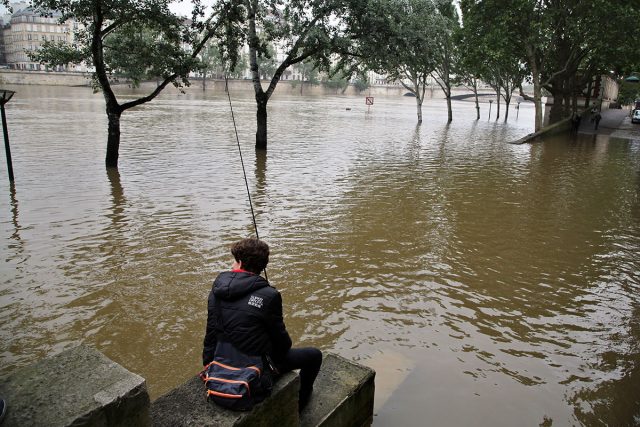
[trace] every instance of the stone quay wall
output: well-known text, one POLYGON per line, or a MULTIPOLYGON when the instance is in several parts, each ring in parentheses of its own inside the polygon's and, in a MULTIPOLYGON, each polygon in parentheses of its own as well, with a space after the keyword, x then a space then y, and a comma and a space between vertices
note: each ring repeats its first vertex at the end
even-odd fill
MULTIPOLYGON (((399 84, 381 85, 371 86, 362 92, 358 92, 353 85, 348 86, 344 93, 339 89, 328 88, 321 84, 302 83, 294 80, 280 80, 275 93, 282 95, 305 95, 313 96, 332 95, 387 97, 403 96, 409 91, 399 84)), ((78 86, 91 87, 91 72, 65 72, 29 71, 6 69, 0 69, 0 85, 37 85, 60 86, 78 86)), ((229 80, 229 88, 234 91, 253 91, 253 85, 251 80, 241 79, 243 80, 229 80)), ((224 91, 225 83, 224 79, 207 79, 204 83, 207 91, 224 91)), ((437 85, 426 89, 425 98, 444 99, 444 94, 437 85)), ((202 90, 203 83, 201 78, 190 78, 191 86, 186 91, 202 90)), ((452 89, 452 96, 472 93, 465 87, 457 87, 452 89)), ((148 81, 141 84, 142 89, 152 89, 157 85, 157 81, 148 81)), ((112 83, 115 88, 119 85, 128 86, 131 82, 113 79, 112 83)), ((484 88, 478 91, 485 95, 494 93, 491 89, 484 88)), ((175 90, 173 87, 169 86, 164 90, 168 91, 175 90)), ((486 103, 488 98, 484 96, 482 101, 486 103)), ((267 82, 263 80, 263 88, 267 82)))

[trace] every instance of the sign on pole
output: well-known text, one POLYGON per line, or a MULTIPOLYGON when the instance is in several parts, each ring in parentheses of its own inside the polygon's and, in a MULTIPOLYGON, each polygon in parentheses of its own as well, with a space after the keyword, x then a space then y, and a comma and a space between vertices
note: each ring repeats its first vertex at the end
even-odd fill
POLYGON ((370 106, 374 104, 374 97, 368 96, 365 99, 366 105, 370 106))

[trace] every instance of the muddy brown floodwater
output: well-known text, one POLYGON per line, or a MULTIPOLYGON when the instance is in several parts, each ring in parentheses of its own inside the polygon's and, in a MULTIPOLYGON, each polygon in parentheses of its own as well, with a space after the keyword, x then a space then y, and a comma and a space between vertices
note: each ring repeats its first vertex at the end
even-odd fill
MULTIPOLYGON (((554 426, 640 424, 640 140, 588 135, 517 146, 506 143, 532 132, 533 107, 525 104, 505 122, 486 118, 476 121, 473 103, 454 102, 454 122, 447 126, 444 100, 428 100, 424 107, 425 123, 416 128, 413 98, 379 98, 369 113, 362 97, 275 97, 270 103, 269 153, 257 156, 254 150, 255 106, 249 91, 232 94, 260 234, 273 248, 268 278, 283 294, 287 327, 297 344, 318 346, 377 369, 375 426, 536 426, 546 420, 554 426)), ((229 243, 253 232, 226 94, 192 89, 185 95, 168 92, 156 101, 123 114, 120 172, 105 172, 106 123, 103 98, 88 89, 16 86, 16 96, 6 105, 16 184, 10 191, 3 160, 0 175, 6 182, 0 198, 1 265, 0 294, 0 375, 80 343, 88 344, 147 380, 152 397, 157 397, 199 371, 208 291, 217 272, 230 267, 229 243)))

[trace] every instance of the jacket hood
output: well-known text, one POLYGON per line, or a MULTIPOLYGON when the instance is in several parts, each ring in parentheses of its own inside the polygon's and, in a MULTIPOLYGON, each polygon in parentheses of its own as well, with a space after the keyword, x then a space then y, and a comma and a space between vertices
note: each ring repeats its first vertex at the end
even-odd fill
POLYGON ((213 286, 213 292, 216 297, 222 300, 232 301, 240 298, 259 289, 269 286, 269 284, 262 276, 245 272, 222 272, 215 280, 213 286))

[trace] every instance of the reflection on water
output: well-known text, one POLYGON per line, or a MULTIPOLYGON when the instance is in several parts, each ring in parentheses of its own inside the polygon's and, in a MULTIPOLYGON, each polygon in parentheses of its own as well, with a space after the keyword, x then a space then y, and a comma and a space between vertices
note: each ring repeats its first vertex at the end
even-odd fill
MULTIPOLYGON (((456 102, 453 123, 447 125, 444 104, 435 99, 424 105, 425 123, 416 128, 413 99, 380 98, 369 113, 360 97, 279 97, 270 105, 270 148, 266 154, 253 151, 255 108, 250 92, 232 94, 249 185, 260 235, 273 247, 268 279, 283 293, 287 325, 296 343, 319 346, 378 368, 375 425, 489 425, 493 426, 536 425, 550 418, 554 425, 638 425, 639 355, 640 144, 636 141, 591 136, 520 146, 505 144, 530 132, 533 125, 533 107, 521 103, 521 115, 508 121, 476 121, 473 103, 456 102)), ((85 89, 21 87, 7 112, 15 142, 16 187, 0 199, 3 267, 0 284, 1 374, 81 342, 92 345, 129 369, 145 377, 154 398, 198 371, 208 292, 215 273, 230 266, 229 243, 254 231, 226 95, 215 92, 165 95, 124 115, 120 170, 104 172, 105 126, 103 100, 85 89)))

